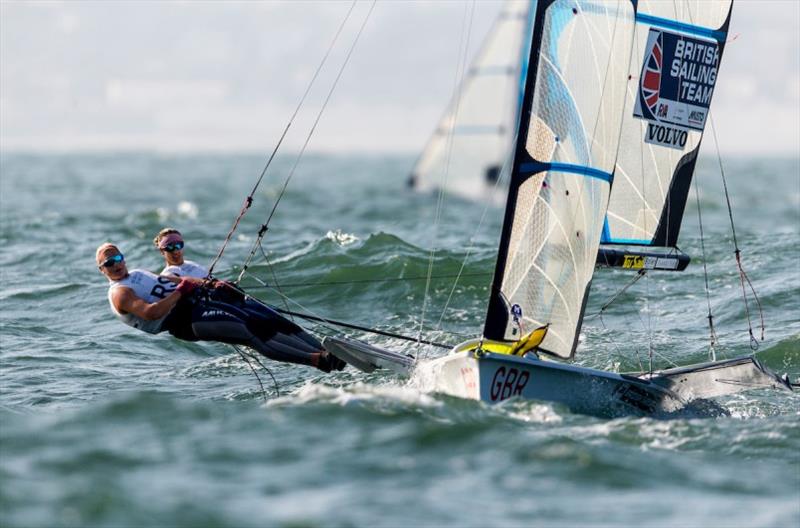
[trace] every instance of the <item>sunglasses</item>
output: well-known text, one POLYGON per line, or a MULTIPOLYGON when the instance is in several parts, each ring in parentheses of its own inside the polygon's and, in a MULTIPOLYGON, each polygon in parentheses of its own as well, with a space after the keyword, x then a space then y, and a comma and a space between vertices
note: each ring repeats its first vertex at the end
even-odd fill
POLYGON ((124 256, 121 254, 117 254, 111 257, 110 257, 101 263, 101 267, 110 268, 116 264, 124 261, 124 256))
POLYGON ((180 241, 175 243, 166 245, 163 249, 164 251, 171 252, 169 253, 176 251, 181 250, 184 248, 184 244, 185 245, 183 241, 180 241))

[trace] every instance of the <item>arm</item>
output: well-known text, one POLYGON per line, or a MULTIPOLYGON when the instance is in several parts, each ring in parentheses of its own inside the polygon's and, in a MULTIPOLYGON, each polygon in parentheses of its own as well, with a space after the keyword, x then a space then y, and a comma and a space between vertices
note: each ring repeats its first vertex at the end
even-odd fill
POLYGON ((182 281, 192 282, 197 287, 201 287, 215 289, 221 286, 229 284, 226 282, 212 277, 208 278, 202 278, 187 276, 183 277, 169 273, 160 275, 174 283, 179 283, 182 281))
POLYGON ((121 287, 115 289, 112 293, 111 300, 115 308, 121 313, 129 313, 146 320, 154 320, 159 319, 164 316, 175 306, 182 296, 182 293, 177 290, 165 298, 154 303, 148 303, 136 296, 132 290, 128 288, 121 287))
POLYGON ((175 275, 169 274, 159 275, 165 278, 172 282, 177 284, 183 281, 194 283, 196 287, 204 286, 205 279, 193 277, 183 277, 175 275))

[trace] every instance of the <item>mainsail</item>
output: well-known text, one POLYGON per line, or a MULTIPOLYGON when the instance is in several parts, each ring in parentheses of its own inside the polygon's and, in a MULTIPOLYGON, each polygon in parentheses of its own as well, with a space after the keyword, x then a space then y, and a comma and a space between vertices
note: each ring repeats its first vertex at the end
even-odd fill
POLYGON ((540 349, 562 358, 569 358, 573 355, 598 250, 616 161, 635 26, 635 4, 632 0, 602 1, 548 0, 540 2, 535 16, 528 72, 501 240, 484 331, 484 338, 501 341, 517 340, 530 330, 548 324, 549 329, 540 349))
POLYGON ((657 0, 639 0, 637 9, 635 41, 623 121, 620 149, 602 242, 610 244, 625 244, 673 247, 676 243, 703 132, 708 120, 708 114, 729 25, 732 0, 679 2, 665 2, 657 0))
POLYGON ((504 162, 510 155, 518 119, 518 112, 527 63, 533 5, 532 0, 511 0, 503 8, 432 135, 414 167, 409 182, 417 190, 430 190, 439 187, 446 173, 449 179, 448 190, 467 198, 478 199, 486 195, 485 191, 492 188, 499 177, 504 162), (452 156, 448 153, 452 141, 452 156))

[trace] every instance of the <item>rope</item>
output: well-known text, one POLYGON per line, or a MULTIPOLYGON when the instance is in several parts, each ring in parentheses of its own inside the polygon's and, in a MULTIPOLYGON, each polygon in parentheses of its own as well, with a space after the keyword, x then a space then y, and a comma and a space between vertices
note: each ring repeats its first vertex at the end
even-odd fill
POLYGON ((716 346, 718 342, 718 338, 714 326, 710 297, 710 289, 708 279, 707 260, 704 241, 704 234, 699 194, 699 184, 698 186, 699 175, 695 175, 694 183, 697 208, 703 266, 704 278, 708 312, 707 313, 707 318, 709 326, 710 337, 709 354, 711 361, 716 361, 716 346))
POLYGON ((717 155, 727 206, 735 251, 734 251, 736 263, 739 275, 750 339, 750 346, 751 350, 756 351, 759 346, 759 342, 755 337, 753 331, 752 322, 748 300, 747 289, 749 289, 757 305, 760 321, 761 334, 759 339, 763 342, 765 335, 765 326, 762 306, 757 294, 748 276, 743 267, 741 260, 741 251, 738 244, 729 193, 717 137, 713 116, 709 111, 709 117, 717 155))
POLYGON ((297 156, 292 167, 274 204, 265 223, 261 227, 251 250, 236 281, 238 283, 255 255, 256 251, 268 229, 270 223, 301 160, 321 118, 335 90, 370 17, 375 6, 377 0, 373 0, 368 12, 363 21, 348 51, 344 61, 338 72, 336 77, 321 107, 300 151, 297 156))
POLYGON ((584 318, 584 320, 588 320, 600 316, 602 321, 602 315, 608 307, 610 307, 623 293, 637 282, 641 278, 646 275, 646 270, 642 269, 637 272, 636 276, 623 287, 616 292, 609 301, 608 301, 601 307, 599 311, 595 313, 584 318))
POLYGON ((273 308, 280 313, 290 315, 300 318, 318 322, 322 322, 336 326, 358 330, 368 333, 389 337, 401 340, 424 344, 440 348, 449 349, 453 346, 443 343, 426 340, 421 340, 418 338, 358 325, 354 324, 316 316, 304 313, 285 310, 278 308, 273 308))
MULTIPOLYGON (((482 227, 489 209, 491 205, 490 201, 487 201, 478 224, 469 240, 469 246, 466 254, 461 264, 459 271, 455 277, 453 285, 443 308, 435 329, 439 331, 444 317, 459 281, 462 276, 468 276, 471 274, 463 274, 466 264, 474 249, 474 239, 482 227)), ((513 153, 506 157, 500 172, 500 176, 496 180, 490 195, 492 195, 496 193, 508 170, 508 165, 509 159, 513 159, 513 153)), ((511 144, 516 144, 517 136, 511 144)), ((490 275, 485 272, 478 275, 490 275)))
POLYGON ((268 399, 262 382, 257 372, 250 362, 250 358, 260 365, 262 369, 266 371, 271 377, 274 384, 277 397, 280 397, 280 392, 278 384, 272 372, 257 358, 251 354, 246 352, 236 345, 232 344, 231 345, 241 357, 251 370, 257 380, 263 397, 266 404, 268 399))
MULTIPOLYGON (((721 155, 713 115, 709 109, 708 118, 709 118, 725 195, 731 228, 735 251, 735 258, 740 280, 750 340, 750 346, 751 350, 756 351, 760 344, 753 334, 752 321, 747 295, 747 288, 749 288, 757 305, 760 321, 761 333, 760 338, 763 342, 765 335, 765 326, 762 306, 755 290, 741 263, 741 252, 738 246, 731 204, 721 155)), ((690 23, 693 23, 692 11, 687 1, 686 3, 687 10, 689 17, 690 23)), ((737 40, 737 35, 729 41, 737 40)), ((674 9, 678 10, 676 4, 674 9)))
POLYGON ((274 268, 271 263, 261 243, 259 243, 258 246, 269 269, 273 278, 273 280, 280 295, 284 299, 284 303, 286 310, 289 310, 289 307, 277 278, 274 268))
MULTIPOLYGON (((340 321, 321 316, 297 301, 278 292, 276 292, 288 301, 304 310, 306 312, 297 312, 285 310, 272 306, 267 307, 278 312, 313 321, 323 323, 321 326, 327 330, 334 332, 335 330, 331 325, 359 330, 369 333, 395 338, 402 340, 434 346, 440 348, 450 349, 453 345, 426 340, 420 340, 417 338, 380 330, 368 327, 340 321)), ((255 275, 249 275, 255 280, 265 287, 270 287, 255 275)), ((250 297, 255 301, 267 306, 260 299, 250 297)))
POLYGON ((475 7, 475 2, 473 1, 468 25, 467 21, 467 4, 464 4, 464 14, 462 20, 462 28, 459 46, 459 58, 454 79, 455 106, 448 137, 445 166, 442 176, 442 184, 439 189, 433 231, 433 237, 434 243, 429 255, 427 279, 425 287, 418 334, 418 343, 422 343, 422 336, 424 328, 424 324, 434 260, 437 248, 436 243, 443 205, 454 140, 454 128, 459 112, 461 88, 460 78, 464 76, 466 68, 467 56, 475 7))
POLYGON ((296 108, 291 116, 252 190, 246 198, 240 211, 223 243, 221 248, 209 267, 209 272, 208 276, 210 277, 214 268, 222 256, 227 246, 238 226, 248 209, 252 206, 254 195, 265 175, 292 124, 310 91, 340 35, 356 4, 356 0, 353 0, 351 6, 337 31, 322 60, 318 66, 296 108))
MULTIPOLYGON (((384 278, 382 279, 360 279, 344 281, 323 281, 317 282, 281 284, 281 288, 320 286, 337 285, 346 285, 370 283, 403 282, 408 281, 427 280, 428 276, 414 276, 412 277, 384 278)), ((432 276, 431 279, 439 280, 456 278, 457 280, 461 277, 485 277, 493 274, 490 272, 475 272, 432 276)), ((258 286, 247 289, 261 289, 265 287, 272 288, 269 286, 258 286)))

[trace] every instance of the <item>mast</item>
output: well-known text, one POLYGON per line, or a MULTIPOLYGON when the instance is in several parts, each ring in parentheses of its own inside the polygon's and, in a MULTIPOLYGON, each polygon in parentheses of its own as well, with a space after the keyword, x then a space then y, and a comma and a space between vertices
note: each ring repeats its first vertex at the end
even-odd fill
POLYGON ((528 70, 502 233, 483 335, 489 339, 501 341, 517 340, 528 331, 548 323, 549 330, 541 346, 543 351, 564 359, 573 357, 600 240, 615 166, 635 24, 635 4, 632 0, 573 2, 561 0, 546 0, 539 3, 534 21, 528 70))

